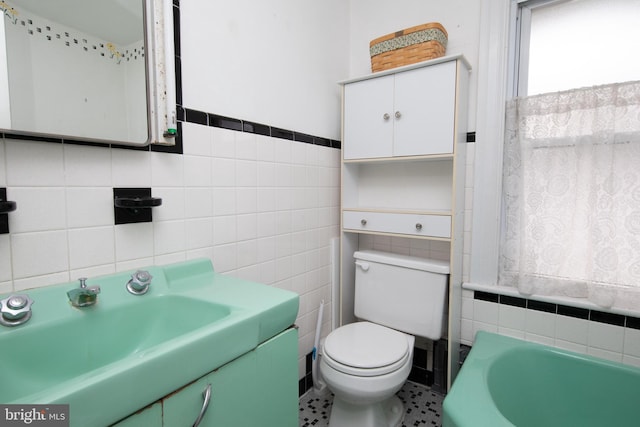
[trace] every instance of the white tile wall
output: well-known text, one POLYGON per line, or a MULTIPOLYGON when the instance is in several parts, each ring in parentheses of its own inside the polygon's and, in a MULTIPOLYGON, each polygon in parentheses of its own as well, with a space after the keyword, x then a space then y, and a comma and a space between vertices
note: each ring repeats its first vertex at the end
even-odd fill
MULTIPOLYGON (((339 235, 339 172, 340 150, 188 123, 183 123, 184 155, 0 139, 0 184, 7 187, 9 199, 17 201, 18 209, 9 216, 11 234, 0 236, 0 292, 5 293, 74 280, 83 275, 90 277, 154 264, 164 264, 199 257, 211 257, 216 271, 294 291, 300 294, 299 329, 300 377, 305 373, 304 358, 312 349, 318 309, 321 299, 330 304, 329 244, 331 238, 339 235), (153 223, 113 225, 112 187, 152 187, 152 194, 163 199, 163 206, 153 209, 153 223)), ((327 305, 324 315, 324 332, 328 330, 330 309, 327 305)))
POLYGON ((481 330, 497 333, 528 341, 549 345, 580 353, 637 366, 640 366, 640 331, 632 328, 618 326, 561 315, 479 300, 475 300, 473 291, 464 290, 462 306, 462 344, 472 345, 476 333, 481 330))

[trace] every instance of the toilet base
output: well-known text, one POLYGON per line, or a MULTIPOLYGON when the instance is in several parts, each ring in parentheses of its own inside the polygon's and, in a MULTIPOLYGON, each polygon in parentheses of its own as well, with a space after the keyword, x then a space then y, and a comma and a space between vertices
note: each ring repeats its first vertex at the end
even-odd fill
POLYGON ((342 400, 336 397, 334 399, 329 422, 329 427, 400 427, 405 414, 403 402, 395 395, 384 401, 370 405, 356 405, 342 400))

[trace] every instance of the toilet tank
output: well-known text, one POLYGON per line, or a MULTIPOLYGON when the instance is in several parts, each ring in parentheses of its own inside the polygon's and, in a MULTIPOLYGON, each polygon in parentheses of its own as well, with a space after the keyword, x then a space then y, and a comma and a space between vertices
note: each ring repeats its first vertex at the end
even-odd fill
POLYGON ((356 317, 411 334, 437 340, 441 338, 444 319, 449 269, 449 263, 440 261, 370 250, 354 252, 356 268, 354 309, 356 317))

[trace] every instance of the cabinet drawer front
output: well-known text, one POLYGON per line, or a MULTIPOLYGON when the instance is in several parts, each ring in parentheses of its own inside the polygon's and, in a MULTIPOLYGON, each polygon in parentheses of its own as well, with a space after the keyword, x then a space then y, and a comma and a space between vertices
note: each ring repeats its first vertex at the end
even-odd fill
POLYGON ((445 238, 450 238, 451 234, 451 216, 445 215, 404 214, 358 211, 345 211, 343 214, 343 228, 359 231, 384 232, 417 236, 425 236, 445 238))

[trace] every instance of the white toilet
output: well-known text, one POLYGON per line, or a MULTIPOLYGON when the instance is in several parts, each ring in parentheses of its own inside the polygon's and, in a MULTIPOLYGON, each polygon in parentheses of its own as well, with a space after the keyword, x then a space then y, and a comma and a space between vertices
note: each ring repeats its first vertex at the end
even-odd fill
POLYGON ((415 335, 437 340, 441 339, 449 269, 449 263, 376 251, 359 251, 354 254, 356 267, 354 308, 356 317, 362 321, 340 327, 331 332, 326 338, 320 363, 320 370, 325 382, 334 395, 334 400, 329 423, 330 427, 400 427, 404 411, 403 404, 395 394, 406 381, 411 370, 415 335))

